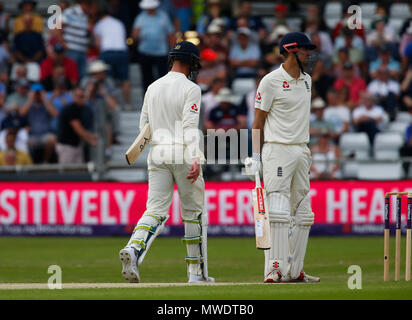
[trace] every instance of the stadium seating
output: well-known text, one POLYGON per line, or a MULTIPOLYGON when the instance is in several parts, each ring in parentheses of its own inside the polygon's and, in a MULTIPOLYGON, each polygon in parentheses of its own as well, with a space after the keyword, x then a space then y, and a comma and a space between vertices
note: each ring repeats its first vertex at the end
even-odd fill
POLYGON ((401 162, 371 162, 373 161, 359 164, 357 178, 364 180, 398 180, 403 178, 403 171, 401 162))
POLYGON ((408 122, 394 121, 396 122, 389 123, 387 131, 390 132, 394 132, 402 135, 403 137, 409 124, 408 122))
POLYGON ((240 78, 234 80, 232 86, 234 95, 242 95, 246 94, 255 89, 255 80, 252 78, 240 78))
POLYGON ((400 158, 399 150, 403 144, 403 137, 399 133, 393 132, 388 132, 386 133, 380 133, 376 135, 374 142, 374 158, 378 160, 395 160, 400 158))
POLYGON ((339 146, 342 153, 344 157, 349 158, 353 158, 353 160, 349 159, 344 162, 342 166, 342 174, 344 178, 357 178, 358 172, 359 164, 357 160, 365 160, 370 158, 370 152, 371 148, 370 143, 368 137, 365 133, 346 133, 341 136, 339 146))
POLYGON ((333 29, 337 23, 341 20, 342 14, 342 4, 339 2, 328 2, 325 7, 324 14, 324 16, 325 22, 328 27, 328 28, 333 29))

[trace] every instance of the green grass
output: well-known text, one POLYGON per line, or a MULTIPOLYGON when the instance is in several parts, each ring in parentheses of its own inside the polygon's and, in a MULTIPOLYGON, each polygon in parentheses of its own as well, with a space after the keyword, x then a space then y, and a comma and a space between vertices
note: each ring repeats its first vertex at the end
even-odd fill
MULTIPOLYGON (((305 272, 321 277, 321 284, 223 286, 189 287, 135 288, 42 290, 0 290, 0 299, 192 299, 412 299, 412 282, 383 282, 383 237, 314 237, 310 239, 305 262, 305 272), (359 265, 362 269, 362 290, 349 290, 347 284, 349 276, 347 272, 349 265, 359 265)), ((74 238, 29 237, 25 238, 0 238, 0 283, 47 283, 49 275, 47 271, 49 265, 58 264, 63 270, 63 283, 80 282, 94 283, 99 282, 124 282, 120 272, 121 265, 118 259, 118 252, 127 240, 123 238, 74 238)), ((263 282, 263 252, 255 249, 253 238, 209 238, 209 273, 216 278, 216 282, 263 282)), ((186 282, 185 248, 179 238, 157 238, 139 271, 143 283, 173 282, 186 282)), ((404 275, 405 261, 403 251, 401 270, 402 279, 404 275)), ((395 244, 392 243, 392 262, 395 244)), ((390 274, 393 278, 393 264, 390 274)))

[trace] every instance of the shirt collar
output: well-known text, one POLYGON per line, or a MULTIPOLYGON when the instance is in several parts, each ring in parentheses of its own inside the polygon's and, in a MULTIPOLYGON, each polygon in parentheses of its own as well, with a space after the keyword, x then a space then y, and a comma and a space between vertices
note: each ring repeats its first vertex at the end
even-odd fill
POLYGON ((182 77, 186 78, 185 74, 181 73, 182 72, 169 71, 169 74, 172 75, 180 77, 182 77))
MULTIPOLYGON (((281 69, 282 74, 287 80, 288 81, 292 81, 297 79, 293 78, 283 67, 283 65, 282 63, 280 67, 281 69)), ((304 80, 305 76, 306 75, 301 72, 299 78, 296 80, 304 80)))

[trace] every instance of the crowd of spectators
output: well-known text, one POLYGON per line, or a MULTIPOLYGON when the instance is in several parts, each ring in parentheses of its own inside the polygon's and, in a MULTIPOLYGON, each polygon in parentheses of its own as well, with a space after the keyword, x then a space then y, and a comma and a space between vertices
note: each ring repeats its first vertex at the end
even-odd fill
MULTIPOLYGON (((34 163, 49 162, 73 163, 86 161, 90 156, 86 146, 95 146, 99 138, 94 121, 96 109, 103 107, 107 123, 104 136, 108 155, 119 134, 119 110, 131 110, 131 87, 129 76, 130 63, 140 63, 143 92, 155 80, 168 72, 167 53, 172 45, 189 34, 199 47, 202 67, 197 80, 203 91, 201 125, 203 129, 251 129, 254 113, 253 105, 257 86, 264 75, 279 67, 283 60, 278 44, 283 35, 292 31, 304 31, 317 46, 316 53, 318 60, 311 71, 312 83, 311 147, 314 155, 332 160, 341 157, 338 146, 341 135, 349 131, 366 132, 372 145, 376 135, 387 123, 396 119, 398 112, 412 111, 412 18, 407 18, 399 29, 388 20, 389 6, 378 4, 370 27, 351 30, 347 23, 350 16, 343 5, 342 20, 328 28, 323 18, 322 8, 309 2, 299 25, 291 23, 289 17, 296 15, 291 4, 273 3, 273 13, 267 12, 264 19, 253 14, 253 1, 241 1, 236 9, 233 3, 219 0, 208 0, 199 8, 199 2, 188 0, 150 0, 130 1, 108 0, 104 2, 90 0, 60 1, 62 29, 45 30, 46 19, 36 12, 36 1, 22 0, 17 5, 20 14, 14 17, 7 13, 0 3, 0 138, 1 164, 17 161, 30 163, 23 154, 10 152, 13 148, 32 158, 34 163), (250 86, 249 92, 240 94, 235 86, 244 81, 250 86), (122 88, 121 100, 115 94, 116 88, 122 88)), ((340 173, 339 165, 313 167, 312 177, 338 178, 340 173)), ((407 156, 412 154, 411 125, 405 133, 405 144, 400 153, 407 156)))

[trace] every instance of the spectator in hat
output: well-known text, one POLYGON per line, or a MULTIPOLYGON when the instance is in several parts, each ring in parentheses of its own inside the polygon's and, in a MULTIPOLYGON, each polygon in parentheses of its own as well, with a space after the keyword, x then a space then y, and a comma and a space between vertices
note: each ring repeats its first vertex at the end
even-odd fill
POLYGON ((3 120, 0 125, 0 150, 5 150, 7 147, 6 139, 7 131, 11 128, 17 130, 17 135, 15 145, 16 143, 16 148, 20 150, 25 152, 29 152, 28 142, 29 140, 29 129, 27 119, 19 114, 18 111, 15 110, 8 113, 7 115, 3 120))
POLYGON ((316 144, 318 136, 321 134, 322 130, 326 130, 329 132, 335 132, 335 128, 334 124, 324 119, 324 112, 326 105, 325 101, 319 97, 315 97, 312 102, 311 108, 310 123, 310 145, 316 144))
POLYGON ((87 130, 83 124, 83 114, 82 110, 86 104, 86 96, 84 90, 78 86, 73 93, 73 102, 63 108, 58 118, 58 141, 56 146, 56 150, 58 155, 58 162, 61 164, 82 163, 84 162, 82 141, 86 142, 91 146, 96 146, 97 142, 97 135, 87 130))
MULTIPOLYGON (((107 139, 106 142, 107 152, 110 152, 111 145, 116 142, 116 136, 120 133, 119 112, 117 102, 114 96, 114 91, 115 89, 114 84, 111 78, 107 76, 107 72, 110 67, 100 60, 92 62, 88 70, 89 76, 81 81, 81 86, 85 91, 87 102, 91 109, 93 113, 98 112, 98 106, 101 102, 104 108, 106 123, 106 135, 107 139)), ((84 125, 89 131, 93 131, 93 123, 87 123, 90 119, 85 119, 84 125)), ((87 113, 90 109, 84 108, 87 113)))
POLYGON ((337 146, 332 143, 332 136, 330 132, 326 129, 322 129, 318 135, 316 144, 312 145, 310 149, 312 157, 312 165, 310 171, 311 179, 324 179, 328 180, 333 179, 339 179, 341 176, 339 159, 341 158, 341 154, 340 150, 337 146))
POLYGON ((234 78, 240 77, 247 78, 245 77, 254 78, 257 70, 261 56, 261 52, 259 46, 256 44, 251 42, 250 39, 251 31, 247 28, 239 28, 238 33, 238 44, 233 45, 231 48, 229 57, 230 61, 230 66, 232 69, 234 78))
POLYGON ((246 19, 248 28, 253 32, 255 32, 258 36, 259 41, 263 40, 267 36, 267 31, 265 26, 261 18, 262 17, 252 15, 252 5, 251 1, 242 1, 239 7, 239 12, 236 18, 232 19, 231 26, 231 30, 237 33, 239 29, 237 22, 238 18, 242 18, 246 19))
POLYGON ((6 166, 27 165, 32 165, 32 160, 29 154, 17 148, 16 145, 17 134, 18 130, 15 128, 8 128, 5 139, 6 143, 6 147, 4 151, 0 151, 0 166, 6 166))
POLYGON ((5 112, 7 113, 20 110, 21 108, 26 102, 28 98, 29 89, 30 85, 29 81, 25 79, 20 79, 16 81, 15 86, 15 92, 9 95, 8 96, 5 103, 5 112))
POLYGON ((44 27, 44 22, 42 17, 34 11, 37 3, 36 1, 26 0, 22 0, 19 4, 19 9, 21 12, 21 14, 13 20, 13 28, 14 36, 21 32, 27 31, 26 25, 24 21, 25 19, 24 17, 27 15, 31 16, 32 20, 32 24, 30 26, 30 30, 37 33, 42 34, 44 27))
POLYGON ((138 44, 139 61, 141 65, 143 80, 143 88, 145 92, 149 85, 158 77, 164 76, 168 71, 167 57, 169 50, 175 44, 174 28, 172 23, 166 13, 158 9, 160 4, 158 0, 142 0, 139 5, 143 11, 136 17, 133 27, 132 37, 138 44), (155 72, 153 67, 155 67, 155 72))
POLYGON ((220 0, 207 0, 207 13, 201 16, 197 23, 196 30, 199 36, 203 37, 206 33, 208 28, 212 23, 217 25, 221 28, 223 32, 227 31, 230 25, 230 20, 225 16, 221 15, 221 5, 220 0))
POLYGON ((372 79, 377 78, 377 73, 380 67, 382 66, 386 67, 389 71, 389 77, 394 80, 398 80, 400 75, 401 68, 400 63, 393 58, 391 54, 391 50, 389 45, 383 45, 379 47, 379 57, 375 60, 370 63, 369 69, 369 73, 372 79))
POLYGON ((59 36, 61 42, 66 50, 66 55, 75 61, 78 68, 79 76, 80 80, 86 73, 86 61, 87 57, 86 54, 90 44, 91 39, 89 29, 89 15, 93 1, 91 0, 77 0, 77 4, 66 9, 62 15, 62 29, 59 36))
POLYGON ((385 111, 389 114, 391 119, 394 120, 396 113, 397 104, 401 91, 399 82, 390 79, 390 72, 385 65, 381 65, 376 73, 376 79, 372 80, 367 87, 367 91, 377 97, 377 103, 384 108, 385 111))
POLYGON ((217 96, 218 105, 210 111, 209 117, 205 124, 205 129, 222 129, 226 131, 230 129, 240 129, 245 128, 246 122, 246 116, 241 114, 240 109, 233 104, 233 97, 230 88, 221 88, 217 96))
POLYGON ((53 90, 50 86, 50 80, 52 77, 54 68, 62 66, 64 71, 64 76, 69 82, 70 86, 69 88, 73 87, 77 85, 79 81, 79 75, 78 68, 76 62, 65 54, 65 50, 62 44, 56 43, 53 47, 53 49, 47 58, 43 60, 40 66, 40 81, 49 83, 45 86, 48 91, 53 90))
POLYGON ((27 63, 34 62, 39 63, 43 59, 45 52, 44 42, 43 38, 41 34, 37 32, 32 30, 33 16, 29 13, 25 13, 22 17, 23 29, 19 33, 15 35, 13 42, 13 54, 16 61, 20 63, 27 63))
POLYGON ((353 123, 357 132, 364 132, 368 135, 371 145, 373 145, 374 138, 377 133, 381 131, 381 127, 384 119, 385 114, 383 108, 376 104, 376 99, 374 95, 368 92, 364 92, 362 95, 362 104, 353 111, 352 115, 353 123))
POLYGON ((20 115, 27 117, 29 129, 29 146, 31 154, 37 155, 40 151, 41 153, 38 158, 36 156, 35 162, 50 162, 55 151, 56 137, 52 132, 51 125, 51 119, 57 116, 58 112, 46 97, 46 93, 43 87, 40 83, 36 83, 31 86, 28 98, 26 102, 19 110, 20 115))
POLYGON ((227 75, 227 68, 225 63, 219 61, 219 54, 213 50, 208 48, 201 51, 200 56, 200 60, 202 67, 199 71, 197 78, 197 82, 202 89, 206 90, 210 87, 212 83, 215 78, 219 78, 226 79, 227 75))
POLYGON ((115 80, 121 82, 124 96, 126 110, 131 110, 130 82, 129 81, 129 54, 126 42, 126 29, 121 21, 109 15, 108 10, 103 10, 101 13, 101 17, 94 27, 93 32, 96 45, 100 52, 100 59, 110 66, 109 75, 115 80))
POLYGON ((353 63, 347 62, 343 67, 343 72, 342 77, 337 79, 334 83, 334 90, 339 91, 343 86, 347 87, 349 91, 349 95, 350 107, 352 109, 360 104, 360 93, 366 90, 366 86, 365 81, 361 78, 355 76, 353 63))

